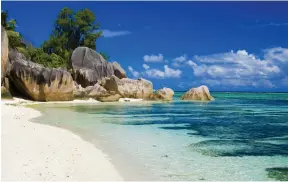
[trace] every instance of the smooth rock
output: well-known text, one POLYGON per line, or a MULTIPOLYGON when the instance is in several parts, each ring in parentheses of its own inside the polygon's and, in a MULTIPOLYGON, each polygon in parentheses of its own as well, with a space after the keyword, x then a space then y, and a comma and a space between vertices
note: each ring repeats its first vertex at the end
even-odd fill
POLYGON ((157 90, 155 94, 153 94, 151 100, 158 100, 169 101, 173 100, 174 92, 172 89, 164 87, 164 88, 157 90))
POLYGON ((1 86, 1 98, 4 99, 2 98, 7 98, 12 99, 13 98, 10 93, 8 89, 4 86, 1 86))
POLYGON ((89 48, 85 47, 77 47, 73 52, 71 58, 71 63, 73 70, 73 76, 75 80, 77 83, 82 85, 82 87, 92 86, 97 83, 97 81, 103 79, 101 78, 110 77, 115 74, 121 78, 126 77, 126 73, 125 72, 118 63, 111 63, 106 61, 100 54, 93 50, 89 48))
POLYGON ((76 98, 82 98, 86 97, 86 90, 80 85, 79 85, 75 82, 74 81, 73 93, 73 97, 76 98))
POLYGON ((26 59, 24 55, 16 51, 12 51, 9 55, 10 60, 12 65, 11 66, 11 70, 9 76, 10 81, 11 81, 19 93, 33 100, 38 101, 67 101, 73 99, 73 91, 74 83, 71 74, 68 72, 59 68, 58 69, 52 68, 46 68, 39 64, 33 62, 26 59))
POLYGON ((153 86, 151 82, 147 80, 141 78, 136 80, 125 78, 120 79, 113 75, 109 78, 105 78, 100 81, 100 85, 104 87, 107 91, 114 91, 119 94, 123 98, 128 98, 145 99, 149 99, 151 95, 152 93, 153 95, 153 86))
POLYGON ((122 79, 123 78, 127 78, 125 70, 121 67, 119 63, 115 62, 112 62, 113 67, 114 71, 114 75, 119 78, 122 79))
POLYGON ((8 59, 9 49, 9 43, 7 34, 4 28, 3 27, 2 25, 1 27, 1 83, 2 83, 6 75, 7 69, 7 67, 9 63, 8 59))
POLYGON ((113 94, 115 95, 105 96, 99 97, 96 99, 102 102, 114 102, 119 101, 119 100, 121 97, 121 95, 117 94, 113 94))
POLYGON ((210 95, 210 93, 208 87, 204 85, 203 85, 201 86, 200 86, 196 88, 192 88, 184 94, 181 98, 183 100, 187 100, 204 101, 211 101, 215 99, 210 95))

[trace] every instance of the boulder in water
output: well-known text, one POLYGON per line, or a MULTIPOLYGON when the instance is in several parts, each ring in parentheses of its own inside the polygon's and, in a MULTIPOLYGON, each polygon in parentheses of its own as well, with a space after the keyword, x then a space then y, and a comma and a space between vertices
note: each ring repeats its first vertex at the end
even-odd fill
POLYGON ((172 89, 164 87, 164 88, 157 90, 156 93, 155 93, 151 96, 151 100, 158 100, 169 101, 173 100, 174 92, 172 89))
POLYGON ((210 95, 210 93, 208 87, 204 85, 203 85, 201 86, 200 86, 196 88, 192 88, 184 94, 181 98, 183 100, 187 100, 204 101, 211 101, 215 99, 210 95))
POLYGON ((100 81, 100 85, 104 87, 105 89, 109 91, 113 91, 119 94, 123 98, 128 98, 145 99, 149 99, 151 95, 152 93, 153 95, 153 86, 151 82, 147 80, 140 78, 136 80, 125 78, 120 79, 113 75, 109 78, 105 78, 100 81))

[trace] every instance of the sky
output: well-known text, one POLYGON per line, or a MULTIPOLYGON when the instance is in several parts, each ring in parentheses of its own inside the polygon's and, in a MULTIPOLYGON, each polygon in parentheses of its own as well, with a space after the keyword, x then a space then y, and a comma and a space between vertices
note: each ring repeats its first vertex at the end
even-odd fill
POLYGON ((77 11, 84 8, 89 8, 96 16, 96 21, 98 21, 103 32, 103 36, 97 40, 97 52, 106 52, 110 57, 110 61, 117 61, 126 70, 128 77, 137 79, 141 77, 152 81, 154 89, 169 87, 177 91, 182 91, 202 85, 207 85, 211 91, 244 91, 267 92, 288 92, 288 21, 287 16, 288 2, 90 2, 14 2, 2 1, 1 10, 8 10, 9 17, 17 20, 18 25, 17 29, 27 41, 32 42, 34 46, 40 46, 44 40, 47 40, 50 34, 58 13, 65 6, 77 11))

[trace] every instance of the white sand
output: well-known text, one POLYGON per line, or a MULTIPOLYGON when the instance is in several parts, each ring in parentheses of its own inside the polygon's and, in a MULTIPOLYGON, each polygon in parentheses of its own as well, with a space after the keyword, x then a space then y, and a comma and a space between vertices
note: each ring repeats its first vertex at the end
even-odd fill
POLYGON ((118 102, 140 102, 145 101, 143 99, 139 99, 127 98, 120 98, 118 102))
POLYGON ((123 180, 123 179, 104 153, 93 145, 83 140, 78 136, 69 131, 51 126, 34 123, 27 120, 41 115, 41 113, 35 110, 21 106, 16 106, 6 105, 4 104, 12 101, 1 101, 2 143, 2 180, 14 180, 18 181, 22 180, 26 181, 30 180, 34 180, 38 181, 43 180, 67 180, 80 181, 88 180, 93 181, 102 180, 123 180))

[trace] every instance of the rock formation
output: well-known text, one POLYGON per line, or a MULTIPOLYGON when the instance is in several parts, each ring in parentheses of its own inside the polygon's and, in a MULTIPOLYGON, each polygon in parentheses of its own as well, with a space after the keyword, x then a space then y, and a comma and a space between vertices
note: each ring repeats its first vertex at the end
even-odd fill
POLYGON ((37 64, 26 59, 24 55, 15 51, 11 51, 9 55, 11 63, 11 70, 9 76, 10 81, 13 83, 18 92, 31 99, 37 101, 65 101, 73 99, 73 91, 74 83, 71 74, 65 70, 52 68, 46 68, 39 64, 37 64))
POLYGON ((215 99, 210 95, 210 93, 208 87, 204 85, 201 86, 196 88, 192 88, 184 94, 181 98, 183 100, 188 100, 205 101, 211 101, 215 99))
POLYGON ((91 98, 104 102, 108 102, 117 101, 122 97, 114 91, 108 91, 97 83, 93 86, 89 86, 85 88, 82 88, 81 85, 76 85, 73 90, 73 92, 74 98, 78 98, 85 99, 91 98))
POLYGON ((150 99, 153 100, 158 100, 171 101, 173 100, 174 92, 172 89, 164 87, 164 88, 157 90, 156 93, 153 94, 150 99))
POLYGON ((113 67, 114 71, 114 75, 119 78, 122 79, 122 78, 126 78, 127 77, 126 74, 125 70, 121 67, 119 63, 115 62, 112 62, 113 67))
POLYGON ((10 51, 9 56, 8 66, 4 66, 9 70, 3 82, 4 87, 0 89, 7 94, 9 90, 12 96, 21 97, 37 101, 66 101, 76 99, 85 99, 92 98, 104 102, 118 101, 121 98, 131 98, 149 100, 172 100, 174 93, 172 89, 166 88, 160 89, 153 95, 153 84, 149 81, 141 78, 136 80, 126 78, 126 73, 117 62, 110 63, 103 59, 101 55, 89 48, 84 47, 80 47, 74 50, 71 58, 74 80, 71 74, 66 70, 58 68, 46 68, 41 65, 26 59, 24 55, 16 51, 10 51))
POLYGON ((153 86, 151 82, 147 80, 143 79, 131 80, 133 79, 125 78, 120 79, 114 75, 109 78, 105 78, 100 81, 99 84, 109 91, 113 91, 120 95, 123 98, 130 98, 145 99, 149 99, 149 98, 153 92, 153 86))
POLYGON ((73 51, 71 59, 71 64, 73 71, 73 76, 75 80, 79 85, 80 83, 82 87, 92 86, 97 83, 97 81, 103 79, 101 78, 109 77, 113 75, 115 75, 120 78, 124 78, 126 77, 126 73, 125 72, 117 62, 112 63, 108 62, 99 54, 95 51, 89 48, 85 47, 78 47, 73 51))
POLYGON ((3 27, 2 25, 1 28, 1 83, 2 83, 6 75, 7 69, 7 65, 9 64, 8 60, 9 46, 8 41, 8 37, 6 32, 4 28, 3 27))

